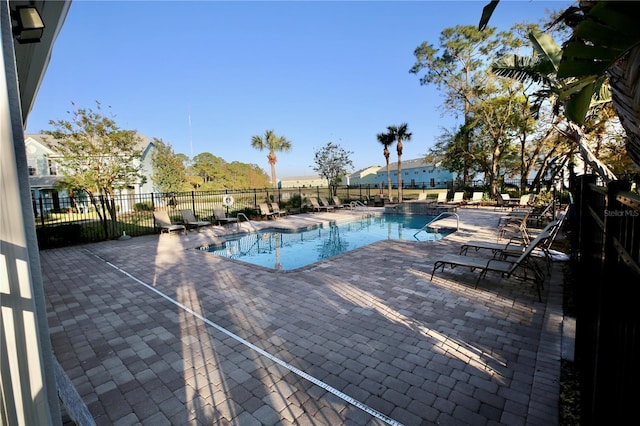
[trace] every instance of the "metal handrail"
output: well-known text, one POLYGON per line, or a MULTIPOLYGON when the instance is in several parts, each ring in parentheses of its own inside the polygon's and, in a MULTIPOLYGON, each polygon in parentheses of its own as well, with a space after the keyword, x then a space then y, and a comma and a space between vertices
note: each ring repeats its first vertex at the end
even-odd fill
MULTIPOLYGON (((238 218, 242 217, 246 220, 256 233, 259 233, 259 231, 253 224, 245 214, 241 212, 237 213, 237 215, 238 218)), ((238 222, 240 222, 239 220, 238 222)))
POLYGON ((367 208, 368 206, 363 203, 362 202, 358 200, 355 200, 350 202, 351 207, 362 207, 367 208))
POLYGON ((459 216, 457 213, 453 212, 442 212, 437 216, 426 224, 419 230, 414 234, 414 237, 421 232, 424 231, 426 232, 430 224, 431 224, 436 221, 448 216, 455 216, 456 218, 456 229, 459 230, 459 216))

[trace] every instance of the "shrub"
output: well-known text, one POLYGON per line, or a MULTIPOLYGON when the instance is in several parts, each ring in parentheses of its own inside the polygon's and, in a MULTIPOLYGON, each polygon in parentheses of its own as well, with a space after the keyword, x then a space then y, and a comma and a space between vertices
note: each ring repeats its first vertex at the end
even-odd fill
POLYGON ((134 211, 153 211, 153 203, 150 201, 146 201, 144 202, 139 202, 134 204, 134 211))

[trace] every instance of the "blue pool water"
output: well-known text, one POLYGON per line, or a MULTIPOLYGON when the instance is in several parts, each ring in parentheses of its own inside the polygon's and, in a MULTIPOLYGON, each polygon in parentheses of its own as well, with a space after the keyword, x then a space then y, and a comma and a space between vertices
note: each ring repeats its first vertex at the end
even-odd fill
POLYGON ((268 229, 255 233, 229 237, 223 244, 200 248, 213 254, 279 270, 287 270, 299 268, 336 255, 382 240, 433 241, 443 238, 454 230, 426 231, 415 233, 435 217, 420 215, 386 215, 363 218, 353 222, 317 227, 309 230, 291 231, 268 229))

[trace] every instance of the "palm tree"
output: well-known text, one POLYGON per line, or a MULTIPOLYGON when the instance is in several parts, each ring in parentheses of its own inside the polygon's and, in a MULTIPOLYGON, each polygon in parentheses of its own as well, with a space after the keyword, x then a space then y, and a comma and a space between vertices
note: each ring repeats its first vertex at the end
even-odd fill
POLYGON ((403 151, 403 141, 410 141, 413 134, 408 132, 408 123, 403 123, 399 126, 390 126, 388 127, 390 138, 391 136, 392 140, 397 142, 396 146, 397 150, 398 158, 397 169, 398 179, 398 203, 401 203, 403 199, 402 176, 401 173, 401 159, 403 151))
MULTIPOLYGON (((617 179, 607 166, 595 156, 588 144, 593 135, 585 134, 585 117, 597 116, 606 104, 611 102, 611 93, 609 83, 604 75, 597 77, 595 81, 587 84, 595 86, 586 90, 580 89, 586 96, 575 96, 566 101, 566 93, 575 91, 575 78, 562 78, 557 71, 561 65, 561 58, 564 57, 562 47, 556 43, 550 35, 539 31, 532 31, 529 36, 538 55, 530 57, 520 57, 516 55, 492 66, 492 71, 497 75, 514 79, 523 82, 531 82, 538 83, 541 87, 534 95, 534 109, 539 109, 540 104, 547 99, 564 106, 563 110, 567 127, 564 131, 556 126, 556 131, 575 143, 579 149, 583 161, 591 166, 593 170, 606 182, 617 179)), ((553 108, 559 110, 557 105, 553 108)))
POLYGON ((384 150, 383 153, 386 160, 386 166, 388 181, 388 196, 391 197, 392 186, 390 172, 390 166, 389 159, 390 155, 389 146, 394 143, 394 139, 393 135, 387 132, 388 133, 378 133, 377 138, 378 142, 384 146, 384 150))
POLYGON ((283 136, 277 136, 273 130, 266 130, 264 136, 264 137, 257 135, 252 136, 251 143, 253 148, 262 151, 268 148, 269 152, 267 158, 271 168, 271 175, 272 185, 274 193, 274 198, 277 191, 277 185, 275 165, 277 161, 276 153, 277 151, 288 152, 291 148, 291 142, 283 136))

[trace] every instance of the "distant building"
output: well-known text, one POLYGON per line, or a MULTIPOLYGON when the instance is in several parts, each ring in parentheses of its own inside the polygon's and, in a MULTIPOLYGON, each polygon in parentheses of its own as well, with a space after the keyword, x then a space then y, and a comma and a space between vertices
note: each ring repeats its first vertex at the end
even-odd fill
POLYGON ((278 188, 299 187, 327 187, 328 185, 327 179, 317 175, 311 175, 307 176, 296 176, 284 178, 278 181, 278 188))
POLYGON ((382 168, 379 166, 371 166, 366 168, 359 170, 343 178, 342 183, 343 185, 356 186, 366 185, 375 186, 378 184, 378 178, 376 173, 382 168))
MULTIPOLYGON (((402 170, 401 168, 403 187, 430 189, 447 188, 454 180, 456 175, 452 172, 438 165, 428 164, 422 159, 402 160, 402 170)), ((376 173, 378 185, 386 186, 388 181, 386 166, 380 168, 376 173)), ((393 187, 397 187, 398 181, 397 162, 390 163, 391 181, 393 187)))

